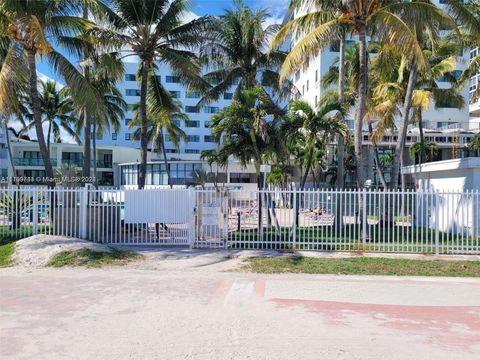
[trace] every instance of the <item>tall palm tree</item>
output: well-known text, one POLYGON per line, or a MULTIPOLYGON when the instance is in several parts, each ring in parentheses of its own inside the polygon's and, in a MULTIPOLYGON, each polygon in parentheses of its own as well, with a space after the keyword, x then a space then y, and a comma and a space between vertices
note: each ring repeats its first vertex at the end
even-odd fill
MULTIPOLYGON (((72 99, 69 94, 69 89, 64 87, 60 90, 57 82, 50 80, 39 80, 39 93, 40 107, 42 118, 42 123, 47 123, 48 127, 46 141, 48 153, 50 157, 50 144, 53 136, 53 143, 61 143, 61 130, 63 130, 78 143, 80 143, 80 139, 72 126, 75 121, 75 117, 73 113, 73 104, 72 99)), ((33 113, 29 112, 25 117, 31 121, 24 126, 23 133, 35 127, 35 123, 33 113)), ((27 109, 31 110, 28 97, 25 104, 27 109)))
POLYGON ((421 47, 417 40, 416 36, 407 23, 401 20, 405 17, 421 20, 427 18, 438 18, 442 11, 437 7, 427 2, 409 2, 386 0, 335 0, 331 1, 315 0, 292 0, 292 7, 303 6, 312 10, 294 19, 285 25, 273 39, 272 46, 274 48, 280 45, 291 35, 297 36, 306 33, 293 48, 286 58, 282 66, 280 80, 291 74, 311 57, 318 56, 319 51, 338 38, 339 34, 345 29, 359 36, 359 78, 356 105, 354 134, 355 138, 355 154, 357 166, 357 187, 364 187, 365 177, 362 155, 362 133, 364 117, 366 113, 368 87, 368 64, 367 37, 373 37, 396 45, 404 49, 405 55, 410 59, 415 58, 418 67, 422 68, 427 65, 422 55, 421 47))
POLYGON ((338 103, 331 103, 321 107, 316 112, 306 101, 295 101, 290 104, 290 110, 284 128, 284 133, 287 139, 292 141, 303 149, 305 154, 303 157, 304 169, 304 173, 301 179, 300 187, 303 191, 308 175, 311 170, 315 153, 319 151, 324 155, 326 155, 324 150, 330 141, 331 143, 337 134, 345 135, 346 129, 343 122, 339 121, 338 117, 335 117, 341 110, 338 103))
POLYGON ((475 156, 480 156, 480 134, 476 134, 471 140, 468 146, 468 150, 475 156))
POLYGON ((235 8, 227 11, 221 16, 214 20, 209 31, 207 42, 201 51, 202 62, 206 65, 208 70, 204 77, 213 85, 204 93, 204 97, 201 102, 215 101, 233 86, 238 84, 238 90, 243 89, 249 90, 257 86, 269 87, 270 92, 284 99, 294 89, 289 81, 279 82, 279 75, 277 71, 287 55, 284 51, 276 50, 267 53, 269 40, 279 30, 279 25, 272 25, 266 26, 267 19, 270 15, 268 11, 264 9, 255 11, 245 6, 241 0, 235 0, 235 8))
MULTIPOLYGON (((138 114, 140 123, 140 140, 141 156, 138 185, 141 190, 145 186, 148 139, 147 97, 149 82, 154 78, 149 76, 150 71, 155 70, 157 62, 167 64, 174 75, 185 84, 194 88, 206 88, 206 83, 200 76, 201 66, 194 52, 202 42, 205 30, 211 19, 204 17, 185 23, 186 14, 189 8, 189 0, 110 0, 110 6, 114 14, 110 18, 111 22, 109 29, 95 28, 91 33, 101 43, 109 44, 116 43, 118 47, 122 47, 123 57, 134 56, 139 58, 140 97, 138 114)), ((157 82, 157 86, 162 86, 161 82, 157 82)))
MULTIPOLYGON (((5 0, 0 3, 0 34, 6 34, 11 41, 11 47, 16 55, 16 61, 25 63, 28 74, 28 95, 30 99, 30 107, 32 111, 38 143, 44 161, 46 176, 53 179, 54 174, 42 128, 41 105, 37 85, 37 62, 39 55, 45 57, 55 71, 64 78, 66 83, 72 90, 73 96, 79 101, 94 108, 101 107, 97 100, 97 92, 91 88, 67 57, 63 55, 54 48, 55 44, 68 46, 64 47, 67 51, 74 54, 77 48, 73 39, 80 32, 91 25, 90 21, 75 16, 79 11, 81 3, 55 0, 5 0)), ((54 182, 50 181, 50 186, 54 186, 54 182)))
POLYGON ((9 121, 12 117, 16 116, 23 120, 23 117, 19 115, 23 110, 19 95, 24 92, 27 82, 27 78, 26 65, 21 57, 19 62, 16 61, 18 57, 16 53, 20 51, 20 47, 11 47, 11 41, 5 36, 0 33, 0 121, 3 128, 4 128, 11 167, 14 175, 16 175, 15 167, 10 141, 10 132, 9 121))
MULTIPOLYGON (((150 76, 147 101, 147 113, 148 117, 147 136, 148 141, 151 142, 153 148, 156 147, 157 153, 162 153, 167 177, 168 187, 173 188, 173 183, 171 179, 170 168, 168 161, 165 145, 168 136, 169 141, 178 149, 182 140, 187 142, 187 134, 176 124, 174 120, 185 122, 189 120, 188 116, 183 112, 181 105, 176 102, 172 97, 172 95, 161 86, 153 71, 148 75, 150 76)), ((137 126, 141 124, 140 117, 140 106, 137 105, 134 109, 135 116, 130 123, 129 127, 137 126)), ((140 139, 142 135, 142 129, 138 127, 133 134, 133 139, 136 140, 140 139)))

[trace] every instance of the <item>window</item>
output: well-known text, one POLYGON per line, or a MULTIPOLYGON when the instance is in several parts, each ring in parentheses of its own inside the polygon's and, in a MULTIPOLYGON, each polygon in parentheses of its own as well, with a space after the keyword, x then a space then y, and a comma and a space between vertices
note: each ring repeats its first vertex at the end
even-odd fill
POLYGON ((200 121, 190 121, 190 120, 186 122, 186 126, 190 128, 196 128, 200 127, 200 121))
POLYGON ((214 143, 215 141, 213 137, 214 136, 209 135, 205 135, 204 138, 204 142, 210 143, 214 143))
POLYGON ((125 140, 131 140, 132 138, 132 134, 130 133, 126 133, 125 136, 125 140))
POLYGON ((188 154, 199 154, 200 152, 200 150, 196 149, 185 149, 185 153, 188 154))
POLYGON ((302 95, 306 94, 305 93, 305 85, 303 85, 302 88, 302 95))
POLYGON ((454 80, 458 80, 462 74, 462 71, 458 70, 454 70, 454 71, 447 73, 443 74, 445 75, 441 77, 436 81, 441 82, 453 82, 454 80))
POLYGON ((185 106, 185 111, 188 113, 198 113, 200 112, 200 108, 197 106, 185 106))
POLYGON ((172 121, 173 125, 177 126, 178 128, 181 124, 180 120, 176 119, 175 119, 173 120, 172 121))
POLYGON ((135 74, 125 74, 125 81, 136 81, 136 77, 135 74))
POLYGON ((174 98, 180 98, 181 96, 181 92, 179 91, 170 91, 171 96, 174 98))
POLYGON ((233 97, 233 93, 227 92, 225 92, 224 95, 224 99, 227 100, 231 100, 233 97))
POLYGON ((165 142, 170 142, 170 136, 167 134, 164 135, 165 142))
POLYGON ((309 90, 309 80, 307 80, 306 87, 307 93, 309 90))
POLYGON ((298 81, 300 78, 300 71, 297 71, 295 74, 295 81, 298 81))
POLYGON ((318 82, 318 70, 316 70, 315 73, 315 82, 318 82))
POLYGON ((191 99, 196 99, 200 98, 200 93, 198 92, 192 91, 188 91, 185 93, 185 97, 191 99))
POLYGON ((112 134, 112 140, 117 140, 117 134, 118 133, 114 132, 112 134))
POLYGON ((125 124, 127 127, 132 120, 131 118, 126 118, 125 120, 125 124))
POLYGON ((188 135, 187 138, 188 142, 199 142, 200 140, 199 136, 197 135, 188 135))
POLYGON ((210 126, 209 121, 205 121, 204 123, 204 127, 207 128, 211 127, 210 126))
POLYGON ((167 153, 178 153, 177 149, 170 149, 168 148, 164 151, 167 153))
POLYGON ((180 81, 179 77, 178 76, 174 76, 168 75, 166 77, 166 83, 179 83, 180 81))
POLYGON ((213 113, 218 113, 220 110, 220 108, 218 107, 209 106, 205 106, 204 108, 204 112, 206 113, 215 114, 213 113))
POLYGON ((126 89, 126 96, 140 96, 140 90, 136 89, 126 89))

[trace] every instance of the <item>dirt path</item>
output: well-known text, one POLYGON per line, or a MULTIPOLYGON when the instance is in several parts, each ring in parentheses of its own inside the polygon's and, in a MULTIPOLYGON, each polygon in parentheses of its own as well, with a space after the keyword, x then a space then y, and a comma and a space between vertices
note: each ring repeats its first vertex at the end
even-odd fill
MULTIPOLYGON (((459 279, 368 277, 289 275, 264 275, 200 270, 203 266, 182 271, 167 269, 153 271, 130 268, 87 269, 35 269, 28 273, 20 268, 0 269, 0 359, 245 359, 404 359, 477 359, 480 351, 480 280, 459 279)), ((201 258, 197 264, 213 259, 201 258)))

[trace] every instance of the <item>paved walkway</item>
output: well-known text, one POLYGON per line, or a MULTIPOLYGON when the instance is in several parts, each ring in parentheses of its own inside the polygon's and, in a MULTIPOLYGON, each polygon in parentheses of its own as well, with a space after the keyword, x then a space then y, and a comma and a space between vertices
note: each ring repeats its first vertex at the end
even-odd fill
POLYGON ((36 269, 29 272, 16 268, 0 270, 0 359, 284 359, 463 359, 477 359, 480 352, 480 280, 453 279, 291 275, 264 275, 211 271, 144 270, 122 268, 93 270, 75 269, 66 270, 36 269))

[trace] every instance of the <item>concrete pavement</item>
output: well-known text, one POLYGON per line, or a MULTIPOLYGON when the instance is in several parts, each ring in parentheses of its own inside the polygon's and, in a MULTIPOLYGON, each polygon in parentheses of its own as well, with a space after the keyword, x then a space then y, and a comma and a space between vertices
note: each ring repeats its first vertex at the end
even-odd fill
POLYGON ((264 275, 241 273, 178 271, 152 271, 122 268, 92 269, 36 269, 30 272, 16 268, 0 270, 0 359, 381 359, 477 359, 480 352, 480 280, 470 279, 398 278, 387 277, 294 275, 264 275))

